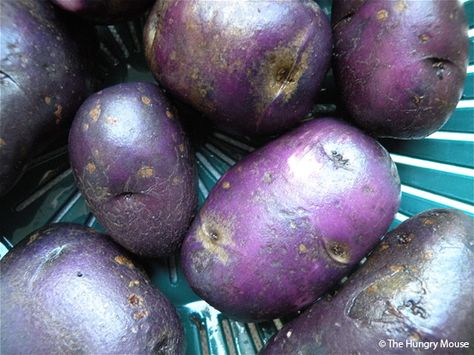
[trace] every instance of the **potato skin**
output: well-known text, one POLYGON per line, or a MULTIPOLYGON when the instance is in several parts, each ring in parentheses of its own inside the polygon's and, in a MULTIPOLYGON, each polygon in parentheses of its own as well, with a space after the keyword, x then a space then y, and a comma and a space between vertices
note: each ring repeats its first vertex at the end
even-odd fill
POLYGON ((84 49, 76 33, 71 30, 70 23, 47 1, 19 0, 1 0, 0 5, 0 89, 1 93, 0 116, 0 195, 4 194, 12 187, 22 174, 25 165, 33 155, 38 153, 68 129, 74 114, 81 103, 92 90, 92 83, 89 76, 89 68, 81 53, 84 49))
POLYGON ((179 319, 173 306, 158 290, 152 287, 148 278, 131 260, 126 252, 107 237, 91 229, 72 224, 55 224, 39 230, 29 236, 5 256, 1 263, 0 291, 1 313, 1 346, 3 354, 70 354, 74 353, 101 354, 178 354, 183 352, 184 336, 179 319))
POLYGON ((286 315, 310 304, 339 280, 373 247, 388 228, 398 208, 400 199, 400 183, 396 167, 383 147, 359 130, 332 117, 310 121, 253 153, 230 169, 214 187, 193 223, 184 241, 181 253, 183 270, 193 290, 207 302, 229 316, 243 321, 262 321, 286 315))
POLYGON ((149 7, 153 4, 153 0, 50 0, 50 1, 64 10, 74 13, 86 19, 98 24, 111 24, 133 19, 143 13, 149 7))
POLYGON ((139 82, 115 85, 93 95, 84 102, 77 113, 70 132, 69 143, 71 165, 79 188, 83 194, 91 210, 114 240, 130 251, 140 255, 158 257, 169 255, 177 250, 191 221, 197 202, 197 174, 193 155, 187 138, 179 122, 175 111, 159 88, 151 83, 139 82))
POLYGON ((458 0, 428 0, 424 1, 404 0, 387 1, 383 0, 366 1, 360 0, 334 0, 332 16, 334 43, 333 69, 341 95, 341 100, 349 114, 360 127, 376 136, 409 139, 422 138, 438 130, 448 119, 461 97, 468 61, 468 44, 467 25, 462 5, 458 0))
MULTIPOLYGON (((380 340, 394 339, 403 343, 408 339, 439 342, 444 339, 455 342, 469 342, 472 350, 474 329, 473 325, 474 309, 472 294, 474 286, 473 241, 474 219, 456 210, 450 209, 434 209, 422 213, 406 221, 386 236, 364 265, 354 273, 333 298, 318 302, 292 322, 284 326, 277 335, 270 340, 263 354, 341 354, 434 353, 433 349, 390 349, 388 345, 384 348, 377 346, 380 340)), ((439 345, 435 353, 470 353, 468 349, 441 349, 439 345)))
POLYGON ((284 130, 294 125, 310 111, 329 65, 331 54, 331 30, 327 17, 313 0, 288 1, 217 1, 195 0, 170 0, 156 2, 150 13, 144 32, 145 53, 151 70, 160 83, 175 96, 202 112, 222 130, 249 135, 269 134, 284 130))

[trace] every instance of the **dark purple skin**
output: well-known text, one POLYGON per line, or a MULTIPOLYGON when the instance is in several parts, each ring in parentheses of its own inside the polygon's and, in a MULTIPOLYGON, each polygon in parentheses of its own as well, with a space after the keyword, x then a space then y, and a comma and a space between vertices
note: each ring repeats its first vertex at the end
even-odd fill
POLYGON ((32 234, 7 254, 1 262, 0 292, 1 296, 1 348, 3 354, 63 354, 67 353, 104 354, 179 354, 184 352, 184 334, 176 311, 172 305, 157 289, 153 288, 147 276, 132 261, 126 252, 107 237, 83 226, 71 224, 55 224, 44 228, 32 234))
POLYGON ((293 321, 286 325, 269 342, 263 354, 267 355, 294 354, 308 355, 325 354, 362 354, 427 353, 471 353, 474 340, 474 306, 472 292, 474 288, 473 239, 474 219, 454 209, 433 209, 411 218, 389 233, 363 266, 352 275, 349 280, 335 296, 318 302, 293 321), (438 342, 437 350, 409 347, 397 349, 389 346, 388 338, 406 344, 407 339, 416 342, 438 342), (441 348, 441 339, 456 342, 469 342, 472 348, 441 348), (381 340, 385 341, 385 347, 378 346, 381 340))
POLYGON ((81 57, 78 37, 66 25, 66 21, 53 6, 46 1, 20 0, 1 0, 0 5, 0 89, 1 93, 0 116, 0 195, 5 194, 14 184, 22 174, 25 165, 31 157, 66 131, 76 110, 91 90, 91 84, 85 60, 81 57))
POLYGON ((159 88, 151 83, 140 82, 115 85, 93 95, 86 100, 77 113, 72 126, 69 138, 69 147, 71 164, 78 186, 91 210, 113 239, 127 249, 142 256, 161 257, 169 255, 177 251, 193 216, 197 203, 197 174, 193 155, 187 138, 179 122, 175 111, 159 88))
POLYGON ((340 90, 342 102, 350 115, 361 128, 377 136, 405 139, 416 139, 425 137, 439 129, 448 119, 455 108, 461 96, 468 62, 468 40, 466 20, 461 2, 454 0, 427 0, 423 1, 405 0, 388 1, 384 0, 334 0, 332 15, 334 46, 333 69, 340 90))
POLYGON ((160 83, 175 96, 202 112, 221 129, 235 133, 251 135, 269 134, 282 131, 294 125, 310 111, 329 65, 331 53, 331 30, 327 17, 314 1, 308 0, 275 2, 271 1, 235 1, 172 0, 156 2, 150 13, 144 32, 145 52, 151 70, 160 83))
POLYGON ((64 10, 78 15, 97 24, 111 24, 130 20, 142 14, 153 4, 154 0, 50 0, 50 1, 64 10))
POLYGON ((369 136, 344 122, 331 118, 321 118, 307 123, 254 152, 229 170, 214 187, 193 223, 183 243, 181 258, 184 272, 193 290, 207 302, 230 317, 245 321, 263 321, 290 314, 312 303, 346 274, 371 250, 388 228, 398 208, 400 199, 400 183, 396 167, 386 150, 369 136))

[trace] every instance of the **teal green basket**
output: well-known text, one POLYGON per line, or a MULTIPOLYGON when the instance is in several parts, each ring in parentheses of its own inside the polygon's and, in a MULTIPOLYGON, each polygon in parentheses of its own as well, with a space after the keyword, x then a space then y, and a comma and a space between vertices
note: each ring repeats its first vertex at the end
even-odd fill
MULTIPOLYGON (((474 216, 474 27, 474 0, 464 2, 469 24, 470 63, 463 96, 451 118, 441 130, 422 140, 412 141, 380 140, 389 151, 397 164, 402 183, 402 202, 392 228, 414 214, 434 207, 452 207, 474 216)), ((101 229, 89 210, 75 185, 67 157, 67 147, 64 146, 37 158, 29 164, 25 175, 19 183, 0 203, 0 257, 32 231, 48 223, 73 222, 101 229)), ((173 256, 164 261, 145 260, 145 265, 154 283, 177 307, 186 333, 188 354, 256 354, 268 340, 288 320, 280 319, 262 323, 242 323, 229 319, 203 301, 191 291, 181 271, 178 258, 173 256)), ((142 36, 143 19, 119 25, 98 27, 101 40, 99 60, 108 85, 123 81, 153 80, 143 59, 142 36)), ((201 133, 195 144, 199 173, 199 201, 201 205, 220 176, 231 166, 262 143, 235 137, 215 131, 201 133)), ((314 109, 314 115, 332 114, 338 109, 334 104, 334 87, 329 74, 319 100, 314 109)), ((319 1, 326 12, 330 11, 330 0, 319 1)))

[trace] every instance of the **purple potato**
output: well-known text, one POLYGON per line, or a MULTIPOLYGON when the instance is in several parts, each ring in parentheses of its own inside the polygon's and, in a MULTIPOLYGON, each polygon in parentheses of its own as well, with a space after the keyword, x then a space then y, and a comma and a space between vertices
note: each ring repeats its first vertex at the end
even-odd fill
POLYGON ((374 246, 389 227, 399 206, 400 196, 400 182, 396 167, 386 150, 372 138, 344 122, 331 118, 321 118, 307 123, 254 152, 229 170, 214 187, 193 223, 184 241, 181 254, 184 273, 194 291, 206 301, 230 317, 245 321, 261 321, 288 315, 310 304, 348 273, 374 246))
POLYGON ((49 0, 62 9, 78 15, 86 19, 99 24, 110 24, 130 20, 140 15, 146 11, 146 9, 152 5, 154 0, 49 0))
POLYGON ((178 316, 173 306, 158 290, 152 287, 148 278, 132 261, 124 250, 115 244, 106 236, 79 225, 69 224, 56 224, 44 228, 32 234, 7 254, 1 262, 0 292, 1 312, 1 348, 3 354, 70 354, 74 353, 101 354, 178 354, 183 352, 184 336, 178 316))
POLYGON ((461 97, 468 61, 468 41, 466 20, 461 2, 454 0, 427 0, 423 1, 405 0, 388 1, 384 0, 365 1, 361 0, 333 0, 333 13, 334 57, 333 66, 335 77, 341 93, 341 100, 349 114, 360 127, 376 136, 407 139, 423 138, 439 129, 448 119, 461 97))
POLYGON ((144 256, 160 257, 169 255, 177 251, 193 216, 197 203, 197 175, 193 155, 187 138, 179 122, 175 111, 159 88, 151 83, 140 82, 115 85, 93 95, 84 102, 77 113, 72 126, 69 139, 70 160, 78 186, 92 212, 115 241, 134 253, 144 256))
POLYGON ((464 342, 474 343, 474 309, 473 294, 474 284, 473 243, 474 219, 458 211, 450 209, 433 209, 411 218, 389 233, 363 266, 354 273, 335 296, 318 302, 293 321, 283 327, 277 335, 270 340, 263 354, 298 354, 305 355, 328 354, 343 354, 434 353, 434 347, 423 349, 419 344, 416 349, 414 344, 433 342, 438 344, 436 353, 471 353, 464 342), (404 344, 398 350, 388 340, 404 344), (446 348, 446 342, 453 342, 450 347, 446 348))
MULTIPOLYGON (((0 116, 0 195, 6 193, 22 175, 26 163, 55 139, 67 132, 73 116, 80 104, 92 90, 89 69, 85 59, 80 55, 85 46, 79 44, 79 35, 71 29, 70 23, 46 1, 20 0, 1 0, 0 5, 0 89, 1 93, 0 116)), ((87 38, 90 42, 95 39, 87 38)))
POLYGON ((227 131, 251 135, 275 133, 293 126, 310 111, 329 65, 331 53, 331 30, 327 17, 314 1, 309 0, 276 2, 240 1, 172 0, 156 2, 150 13, 144 32, 145 52, 151 70, 160 83, 174 95, 205 114, 220 128, 227 131))

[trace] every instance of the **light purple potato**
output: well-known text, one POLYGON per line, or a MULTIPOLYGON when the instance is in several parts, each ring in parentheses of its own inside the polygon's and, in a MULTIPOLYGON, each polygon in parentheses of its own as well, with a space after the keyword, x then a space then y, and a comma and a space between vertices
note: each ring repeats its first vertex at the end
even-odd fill
POLYGON ((406 139, 422 138, 439 129, 448 119, 461 97, 468 60, 468 41, 466 20, 461 2, 454 0, 427 0, 423 1, 407 0, 386 1, 382 0, 367 1, 361 0, 333 0, 332 21, 334 41, 333 67, 336 80, 341 92, 341 100, 349 114, 360 127, 376 136, 406 139))
POLYGON ((400 199, 400 183, 396 167, 386 150, 373 139, 346 123, 332 118, 323 118, 308 122, 256 151, 230 169, 214 187, 193 223, 185 239, 181 252, 184 273, 194 291, 207 302, 232 318, 245 321, 262 321, 290 314, 310 304, 348 273, 375 245, 388 228, 398 208, 400 199))
POLYGON ((151 70, 160 83, 172 94, 205 114, 218 127, 227 131, 250 135, 275 133, 293 126, 311 110, 330 62, 331 52, 331 30, 327 17, 313 0, 291 1, 218 1, 194 0, 156 1, 150 13, 144 32, 145 53, 151 70))
POLYGON ((197 203, 197 174, 193 155, 187 137, 182 129, 175 111, 159 88, 151 83, 139 82, 115 85, 97 93, 88 98, 79 109, 74 120, 69 139, 70 160, 77 183, 91 210, 113 239, 132 252, 144 256, 162 257, 177 251, 193 216, 197 203))
POLYGON ((55 224, 41 229, 31 234, 4 257, 1 262, 0 288, 1 336, 0 346, 4 355, 29 354, 157 354, 176 355, 184 352, 184 334, 176 311, 172 305, 157 289, 153 288, 148 277, 123 249, 111 241, 108 237, 88 228, 72 224, 55 224))
POLYGON ((145 12, 147 8, 153 4, 153 0, 49 0, 53 3, 64 10, 78 15, 86 19, 99 24, 110 24, 130 20, 140 15, 145 12))
POLYGON ((474 303, 473 299, 474 277, 473 241, 474 219, 454 209, 434 209, 419 214, 411 218, 389 233, 365 263, 352 275, 335 296, 317 303, 294 320, 283 327, 277 335, 270 340, 262 355, 298 354, 302 355, 343 354, 431 354, 471 354, 474 340, 474 303), (437 344, 436 352, 433 345, 428 349, 429 341, 437 344), (399 349, 395 348, 394 342, 403 344, 399 349))

